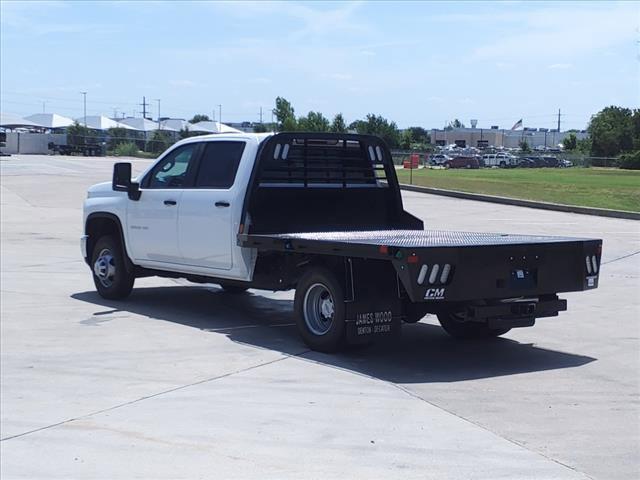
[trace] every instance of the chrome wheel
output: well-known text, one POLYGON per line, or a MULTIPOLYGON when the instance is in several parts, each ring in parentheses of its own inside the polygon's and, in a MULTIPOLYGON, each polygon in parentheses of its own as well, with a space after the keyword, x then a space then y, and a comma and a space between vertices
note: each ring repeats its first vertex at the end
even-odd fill
POLYGON ((328 289, 323 284, 317 283, 310 286, 307 290, 304 298, 303 307, 304 320, 309 330, 315 335, 321 336, 326 334, 330 329, 332 325, 334 317, 335 309, 334 301, 328 289))
POLYGON ((114 283, 116 272, 115 258, 110 250, 104 247, 100 252, 94 264, 93 270, 95 275, 103 286, 107 288, 111 287, 114 283))

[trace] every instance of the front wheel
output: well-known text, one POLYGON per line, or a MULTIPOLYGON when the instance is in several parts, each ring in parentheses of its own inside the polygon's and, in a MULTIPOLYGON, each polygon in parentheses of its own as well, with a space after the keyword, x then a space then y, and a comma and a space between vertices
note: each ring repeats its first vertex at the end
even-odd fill
POLYGON ((495 329, 490 329, 487 323, 471 321, 467 321, 463 313, 453 313, 449 312, 447 313, 438 314, 438 318, 439 322, 445 331, 454 338, 463 339, 472 339, 493 338, 505 334, 510 330, 509 328, 495 329))
POLYGON ((121 242, 112 235, 108 235, 98 239, 92 252, 92 259, 91 263, 93 271, 93 281, 100 296, 106 299, 114 300, 126 298, 132 291, 135 279, 135 275, 131 271, 127 269, 125 255, 121 242))
POLYGON ((333 273, 322 267, 311 270, 304 274, 298 283, 295 294, 294 307, 297 327, 300 334, 305 343, 313 350, 329 353, 339 350, 345 343, 345 318, 344 289, 333 273))

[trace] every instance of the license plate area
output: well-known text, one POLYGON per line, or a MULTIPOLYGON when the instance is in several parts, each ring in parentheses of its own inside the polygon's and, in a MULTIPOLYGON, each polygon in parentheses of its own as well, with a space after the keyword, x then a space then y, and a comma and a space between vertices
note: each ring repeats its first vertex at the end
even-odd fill
POLYGON ((517 268, 511 270, 509 281, 509 288, 514 290, 529 289, 534 289, 537 285, 537 268, 517 268))

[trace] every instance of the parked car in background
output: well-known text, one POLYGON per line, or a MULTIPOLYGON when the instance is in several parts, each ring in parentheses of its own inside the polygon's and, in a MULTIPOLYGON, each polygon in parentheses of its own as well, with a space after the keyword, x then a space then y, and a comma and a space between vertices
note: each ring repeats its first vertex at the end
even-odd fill
POLYGON ((429 164, 433 166, 443 166, 445 162, 451 159, 452 158, 447 155, 443 154, 435 154, 430 156, 429 160, 429 164))
POLYGON ((564 159, 560 160, 560 161, 559 167, 566 168, 573 167, 573 162, 564 159))
POLYGON ((444 163, 445 168, 457 168, 478 169, 480 166, 478 159, 472 156, 457 156, 447 160, 444 163))
POLYGON ((536 167, 536 158, 534 157, 520 157, 518 161, 518 167, 525 168, 532 168, 536 167))
POLYGON ((487 154, 483 155, 482 159, 486 167, 498 167, 502 168, 515 167, 518 165, 518 159, 510 154, 504 153, 499 153, 495 154, 487 154))
POLYGON ((560 166, 560 163, 557 157, 551 156, 545 156, 542 158, 544 162, 544 166, 552 168, 556 168, 560 166))

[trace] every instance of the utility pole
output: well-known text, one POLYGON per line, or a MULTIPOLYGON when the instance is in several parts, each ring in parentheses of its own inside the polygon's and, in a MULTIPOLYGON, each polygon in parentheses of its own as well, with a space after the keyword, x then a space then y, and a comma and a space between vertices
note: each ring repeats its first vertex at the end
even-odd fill
POLYGON ((558 109, 558 118, 557 125, 558 133, 560 132, 561 126, 561 111, 562 110, 558 109))
POLYGON ((84 114, 84 125, 85 129, 87 127, 86 102, 86 97, 87 93, 86 91, 84 92, 80 92, 83 96, 84 114))
POLYGON ((161 119, 161 113, 160 109, 161 99, 154 99, 157 101, 158 105, 158 114, 157 118, 159 129, 161 129, 161 123, 160 117, 161 119))
POLYGON ((260 124, 263 124, 263 110, 261 106, 260 108, 260 114, 259 112, 260 118, 260 124))
POLYGON ((150 104, 146 103, 146 98, 147 97, 143 96, 143 100, 142 104, 140 104, 143 108, 142 115, 144 120, 145 118, 146 120, 146 107, 150 104))
POLYGON ((45 106, 46 102, 44 100, 42 103, 42 111, 44 115, 45 112, 45 106))
POLYGON ((221 113, 222 109, 222 104, 218 104, 219 110, 219 118, 218 122, 221 123, 222 123, 222 117, 221 113))

